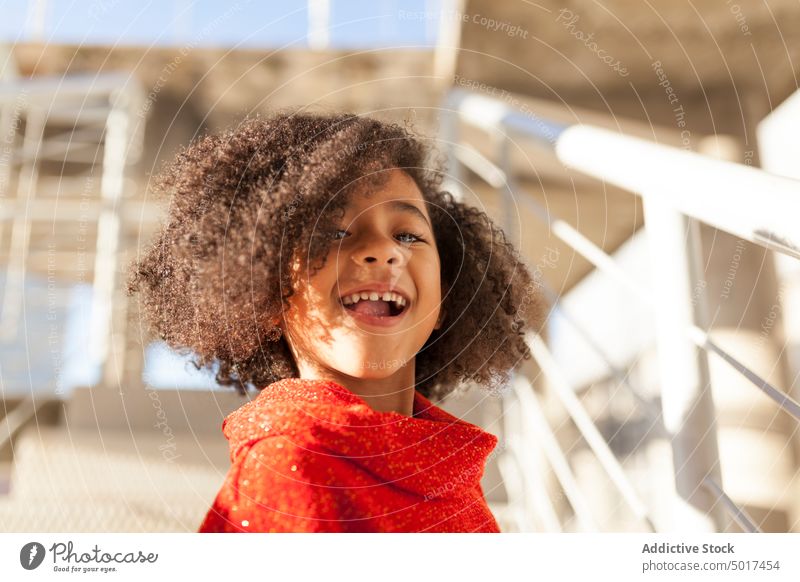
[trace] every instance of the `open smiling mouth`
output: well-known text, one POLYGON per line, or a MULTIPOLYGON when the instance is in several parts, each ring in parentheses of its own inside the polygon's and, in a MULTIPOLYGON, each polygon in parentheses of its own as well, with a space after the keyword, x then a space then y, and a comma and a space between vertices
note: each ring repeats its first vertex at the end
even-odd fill
POLYGON ((395 293, 362 292, 340 298, 345 309, 355 317, 368 323, 389 324, 396 322, 408 311, 409 303, 405 298, 395 293))

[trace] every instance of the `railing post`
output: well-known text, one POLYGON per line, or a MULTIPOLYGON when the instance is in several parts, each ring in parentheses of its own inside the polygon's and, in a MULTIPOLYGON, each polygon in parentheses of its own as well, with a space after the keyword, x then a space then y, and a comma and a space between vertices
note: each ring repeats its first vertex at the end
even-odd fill
POLYGON ((125 331, 127 302, 118 287, 118 268, 121 261, 125 196, 126 180, 126 167, 134 160, 140 149, 136 140, 142 137, 134 118, 141 96, 136 86, 125 86, 109 94, 110 108, 105 127, 101 185, 102 209, 98 218, 91 317, 91 332, 89 350, 92 361, 101 367, 99 382, 106 386, 120 385, 125 368, 125 331))
POLYGON ((439 133, 442 141, 442 147, 447 159, 447 168, 442 184, 443 189, 450 192, 459 202, 464 200, 464 189, 461 165, 456 155, 455 151, 459 144, 460 135, 459 124, 459 117, 456 111, 452 110, 453 105, 449 99, 444 99, 442 108, 439 133))
POLYGON ((690 340, 688 331, 693 324, 705 329, 704 287, 700 273, 698 225, 669 205, 666 196, 643 196, 645 223, 651 257, 656 330, 656 342, 661 382, 661 394, 664 425, 671 439, 675 480, 675 507, 671 514, 674 520, 669 529, 684 531, 727 531, 728 519, 722 508, 702 484, 708 475, 721 484, 715 415, 708 370, 707 354, 690 340))

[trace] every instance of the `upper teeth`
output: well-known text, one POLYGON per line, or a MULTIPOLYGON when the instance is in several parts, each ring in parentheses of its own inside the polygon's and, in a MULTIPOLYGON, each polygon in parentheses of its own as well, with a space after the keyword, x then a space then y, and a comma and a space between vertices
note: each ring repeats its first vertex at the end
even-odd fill
POLYGON ((386 292, 381 294, 377 292, 365 292, 356 293, 342 297, 342 301, 346 305, 354 304, 361 300, 368 300, 375 301, 382 300, 388 302, 392 301, 396 303, 397 306, 401 307, 406 304, 406 299, 396 293, 386 292))

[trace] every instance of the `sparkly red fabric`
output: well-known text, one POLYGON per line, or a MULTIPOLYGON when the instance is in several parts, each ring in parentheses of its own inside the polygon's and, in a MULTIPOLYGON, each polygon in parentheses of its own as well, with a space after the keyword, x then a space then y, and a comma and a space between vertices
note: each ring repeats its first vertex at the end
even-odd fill
POLYGON ((229 415, 222 424, 224 434, 230 442, 232 466, 199 532, 499 532, 499 527, 485 501, 480 482, 488 456, 497 444, 497 437, 444 411, 415 390, 413 416, 372 410, 363 399, 333 381, 288 379, 269 384, 257 397, 229 415))

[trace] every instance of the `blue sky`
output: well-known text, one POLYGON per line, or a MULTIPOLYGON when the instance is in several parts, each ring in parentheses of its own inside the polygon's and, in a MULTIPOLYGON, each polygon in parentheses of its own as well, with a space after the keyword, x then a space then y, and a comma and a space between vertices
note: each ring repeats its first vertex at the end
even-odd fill
MULTIPOLYGON (((48 280, 36 274, 27 274, 25 281, 25 297, 23 314, 10 341, 0 344, 0 399, 30 394, 61 394, 67 397, 76 386, 92 386, 100 380, 100 363, 92 360, 87 347, 91 341, 89 335, 92 304, 92 287, 87 284, 74 285, 59 283, 51 286, 48 280)), ((210 389, 218 387, 210 371, 197 371, 186 358, 175 353, 162 342, 156 341, 145 347, 143 380, 151 387, 165 389, 181 388, 210 389)), ((0 290, 5 289, 5 275, 0 271, 0 290)))
MULTIPOLYGON (((304 1, 285 2, 201 0, 38 0, 0 0, 0 38, 5 42, 22 42, 40 39, 44 42, 61 44, 183 45, 191 43, 201 46, 268 48, 287 46, 301 49, 308 46, 308 4, 304 1)), ((436 39, 440 0, 330 0, 330 45, 335 48, 354 48, 421 45, 433 45, 436 39)))

